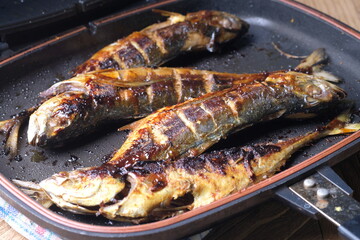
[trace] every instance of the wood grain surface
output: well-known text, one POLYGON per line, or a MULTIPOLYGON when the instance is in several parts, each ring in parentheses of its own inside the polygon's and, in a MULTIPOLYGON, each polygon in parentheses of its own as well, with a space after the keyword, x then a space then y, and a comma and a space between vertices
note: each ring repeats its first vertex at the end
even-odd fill
MULTIPOLYGON (((216 227, 207 235, 206 240, 251 239, 340 239, 335 227, 325 219, 317 221, 309 218, 290 208, 276 201, 269 201, 236 217, 225 222, 216 227)), ((339 20, 360 31, 360 0, 297 0, 299 2, 312 7, 329 15, 339 20)), ((357 154, 342 162, 334 167, 335 171, 355 190, 354 197, 360 201, 360 170, 360 154, 357 154)), ((10 227, 7 223, 0 219, 0 239, 24 240, 27 239, 23 237, 10 227)))

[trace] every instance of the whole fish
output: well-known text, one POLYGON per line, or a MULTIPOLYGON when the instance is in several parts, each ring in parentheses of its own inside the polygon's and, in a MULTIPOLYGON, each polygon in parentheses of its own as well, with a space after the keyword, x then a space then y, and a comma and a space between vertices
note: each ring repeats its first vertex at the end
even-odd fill
MULTIPOLYGON (((23 121, 35 111, 31 118, 28 130, 28 142, 33 145, 54 147, 64 143, 69 139, 94 130, 97 125, 107 120, 142 117, 159 108, 171 105, 211 92, 238 85, 256 81, 263 81, 270 73, 248 74, 234 74, 179 68, 161 68, 157 69, 139 68, 125 70, 102 70, 78 76, 55 84, 39 95, 45 100, 40 106, 40 110, 34 111, 39 107, 33 107, 15 116, 11 119, 0 122, 0 132, 7 134, 5 147, 10 153, 10 157, 14 157, 17 152, 17 145, 18 131, 23 121)), ((295 71, 305 72, 328 80, 337 81, 338 79, 320 68, 318 68, 319 64, 325 61, 327 57, 324 49, 317 49, 298 66, 295 71)))
POLYGON ((177 159, 181 157, 197 156, 214 144, 231 133, 252 125, 258 122, 274 119, 283 116, 292 116, 302 114, 316 114, 322 109, 327 109, 342 100, 347 95, 342 89, 328 82, 311 75, 297 72, 271 74, 262 82, 239 86, 204 95, 173 106, 163 108, 152 114, 125 127, 132 130, 121 147, 108 162, 98 167, 90 167, 67 172, 62 172, 54 175, 50 178, 41 182, 40 186, 51 199, 55 203, 63 208, 78 212, 91 211, 85 207, 96 206, 113 201, 126 187, 126 183, 123 178, 131 167, 139 161, 152 161, 166 159, 177 159))
POLYGON ((146 68, 135 68, 127 70, 104 70, 77 76, 71 79, 57 83, 40 95, 44 98, 49 98, 30 116, 28 132, 28 142, 33 145, 42 146, 55 146, 63 143, 70 139, 88 132, 96 126, 105 121, 143 117, 163 107, 173 105, 212 92, 238 85, 256 81, 263 81, 271 73, 247 74, 233 74, 182 68, 160 68, 156 69, 146 68))
MULTIPOLYGON (((182 68, 160 68, 156 69, 146 68, 135 68, 126 70, 104 70, 81 75, 55 84, 47 90, 41 93, 41 97, 48 99, 30 117, 28 132, 28 142, 33 145, 42 146, 54 146, 59 145, 92 129, 104 121, 143 117, 162 107, 173 105, 208 93, 239 85, 256 81, 260 82, 265 80, 268 75, 277 73, 239 74, 221 73, 217 72, 182 68)), ((305 62, 306 66, 302 63, 297 69, 308 71, 312 66, 327 57, 323 49, 318 49, 311 54, 305 62)), ((310 74, 317 74, 321 71, 310 71, 310 74)), ((288 71, 278 71, 279 73, 288 71)))
MULTIPOLYGON (((61 179, 61 173, 43 181, 38 185, 22 181, 14 180, 19 186, 32 189, 31 193, 41 193, 36 197, 43 196, 39 199, 47 203, 47 207, 54 203, 65 209, 79 213, 98 213, 109 219, 131 221, 136 222, 159 219, 203 206, 236 192, 244 189, 275 174, 295 152, 304 146, 320 138, 331 135, 351 133, 360 130, 360 123, 349 124, 350 114, 344 113, 325 126, 307 134, 274 143, 266 143, 215 151, 195 157, 187 157, 171 161, 139 161, 129 168, 126 177, 127 190, 115 198, 109 198, 109 202, 104 201, 98 205, 98 210, 91 210, 84 207, 85 202, 78 201, 75 205, 66 205, 66 199, 69 194, 76 194, 73 187, 64 192, 57 193, 60 183, 72 180, 65 177, 61 179), (59 205, 59 196, 63 197, 59 205)), ((99 194, 107 195, 105 190, 114 190, 109 186, 103 184, 115 184, 108 181, 99 186, 99 194)), ((86 196, 82 195, 82 199, 100 196, 96 194, 86 196)))
POLYGON ((158 66, 180 54, 182 52, 207 49, 212 52, 217 44, 229 41, 238 35, 242 35, 248 31, 249 24, 235 16, 225 12, 204 10, 183 15, 171 12, 155 10, 163 15, 169 17, 167 21, 151 25, 141 31, 133 33, 107 46, 96 53, 88 60, 77 68, 74 75, 88 72, 96 70, 112 68, 117 69, 123 69, 146 66, 151 67, 158 66))

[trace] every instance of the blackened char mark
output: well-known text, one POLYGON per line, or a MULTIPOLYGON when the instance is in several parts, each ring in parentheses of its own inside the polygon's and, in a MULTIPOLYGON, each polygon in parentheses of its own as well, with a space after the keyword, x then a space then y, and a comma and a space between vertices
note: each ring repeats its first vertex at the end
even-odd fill
POLYGON ((138 175, 144 176, 150 174, 160 174, 165 172, 165 169, 167 166, 168 165, 166 161, 137 161, 133 166, 129 168, 129 172, 130 171, 137 174, 138 175))
POLYGON ((244 160, 250 161, 256 158, 260 158, 266 155, 281 151, 281 147, 275 145, 267 144, 258 144, 256 145, 244 146, 242 149, 242 155, 244 160))
POLYGON ((146 177, 147 182, 151 182, 152 185, 150 189, 153 192, 159 191, 168 185, 165 173, 165 168, 169 165, 164 161, 137 161, 133 166, 128 169, 128 171, 133 173, 137 175, 138 176, 146 177))
MULTIPOLYGON (((99 61, 99 65, 100 69, 108 69, 113 68, 119 71, 120 67, 116 60, 111 57, 107 57, 109 58, 105 58, 103 61, 99 61)), ((94 64, 88 64, 89 67, 90 65, 90 69, 87 71, 94 71, 96 69, 96 65, 94 64)), ((79 69, 78 72, 82 72, 86 70, 85 69, 83 70, 79 69)))
POLYGON ((118 56, 121 62, 120 65, 123 65, 122 68, 132 68, 137 67, 146 66, 146 63, 144 58, 140 52, 128 41, 124 44, 124 45, 117 53, 118 56))
POLYGON ((99 64, 100 64, 99 60, 95 59, 89 59, 89 60, 79 66, 73 71, 73 75, 76 76, 78 74, 85 73, 83 72, 88 72, 96 70, 99 64))
POLYGON ((142 137, 137 138, 134 142, 129 149, 126 150, 120 159, 113 159, 108 163, 114 165, 120 168, 124 168, 126 169, 132 166, 135 162, 140 161, 145 161, 149 159, 156 159, 156 155, 164 149, 164 146, 155 142, 151 132, 148 128, 144 128, 139 130, 139 135, 142 137))
POLYGON ((86 113, 88 109, 92 109, 92 100, 87 95, 83 95, 79 96, 78 94, 72 94, 67 98, 65 98, 65 99, 61 105, 61 106, 54 114, 54 115, 65 116, 70 116, 74 114, 80 115, 80 116, 86 113))
POLYGON ((186 74, 180 74, 182 87, 182 101, 183 101, 200 96, 208 92, 206 92, 205 86, 202 80, 203 76, 199 74, 194 74, 188 73, 186 74))
POLYGON ((167 52, 168 57, 170 58, 177 55, 180 51, 184 45, 190 31, 192 31, 191 26, 188 22, 182 22, 180 23, 174 24, 164 28, 160 29, 159 28, 156 32, 157 37, 161 40, 164 48, 167 52))
POLYGON ((228 165, 229 161, 233 157, 229 157, 228 150, 223 150, 219 151, 215 151, 211 153, 201 155, 197 157, 186 157, 178 160, 174 162, 174 167, 180 169, 184 169, 190 174, 198 174, 202 172, 217 172, 221 174, 226 175, 226 171, 225 170, 228 165))
POLYGON ((151 88, 152 94, 153 96, 151 106, 153 110, 158 109, 165 106, 169 106, 173 105, 177 103, 177 98, 175 93, 176 89, 175 91, 174 81, 170 80, 163 81, 152 84, 152 90, 151 88))
POLYGON ((190 174, 195 174, 198 172, 203 170, 205 165, 205 159, 200 157, 184 157, 186 158, 182 158, 174 162, 175 167, 178 169, 184 169, 190 174))
POLYGON ((138 46, 141 50, 144 58, 149 66, 155 66, 162 62, 162 54, 160 49, 157 45, 156 42, 143 33, 139 32, 135 34, 132 34, 132 36, 131 41, 138 45, 138 46))
MULTIPOLYGON (((86 82, 86 85, 89 90, 90 88, 89 95, 99 104, 106 105, 110 107, 114 106, 116 97, 117 95, 117 89, 113 86, 105 84, 99 84, 95 81, 90 80, 86 82)), ((101 74, 102 73, 93 73, 94 76, 99 79, 107 81, 113 81, 113 78, 107 77, 106 76, 101 74)))

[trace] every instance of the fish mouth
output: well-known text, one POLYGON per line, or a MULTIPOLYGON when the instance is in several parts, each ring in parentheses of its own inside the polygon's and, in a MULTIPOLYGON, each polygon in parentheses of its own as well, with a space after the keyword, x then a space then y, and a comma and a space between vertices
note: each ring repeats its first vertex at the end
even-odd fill
POLYGON ((30 144, 36 146, 46 145, 47 133, 47 125, 46 123, 48 119, 45 114, 37 114, 37 111, 30 116, 29 121, 29 126, 27 134, 28 142, 30 144))
POLYGON ((240 31, 243 33, 247 32, 250 26, 247 22, 231 14, 225 13, 221 13, 222 17, 221 15, 222 19, 219 22, 220 25, 228 31, 240 31))
POLYGON ((67 208, 67 206, 81 206, 85 208, 90 207, 100 207, 100 205, 112 201, 118 193, 122 191, 125 187, 125 182, 120 178, 115 178, 111 175, 95 176, 86 174, 86 170, 91 170, 91 168, 84 168, 68 172, 62 172, 40 182, 39 185, 52 199, 56 203, 62 207, 67 208), (67 205, 62 205, 63 201, 67 205))
POLYGON ((64 130, 69 128, 72 123, 71 118, 65 117, 56 116, 48 117, 52 115, 42 113, 40 114, 34 114, 30 116, 29 122, 29 126, 27 134, 28 139, 28 143, 34 146, 38 146, 43 147, 47 146, 51 143, 52 147, 56 147, 62 145, 61 139, 65 133, 64 134, 64 130))
POLYGON ((347 96, 347 94, 344 89, 340 88, 340 87, 329 82, 327 82, 328 86, 333 90, 334 94, 336 94, 339 100, 345 99, 347 96))
MULTIPOLYGON (((63 140, 67 139, 76 126, 80 124, 85 124, 81 116, 85 116, 86 110, 91 104, 91 100, 88 95, 81 92, 65 92, 49 99, 42 104, 29 118, 29 126, 27 134, 29 144, 36 146, 44 146, 50 143, 55 147, 61 145, 63 140)), ((78 129, 77 132, 81 132, 78 129)))
POLYGON ((63 114, 56 114, 59 105, 57 99, 52 98, 46 102, 36 111, 30 116, 29 121, 29 125, 27 133, 28 143, 34 146, 43 146, 47 145, 50 140, 58 136, 61 131, 66 128, 70 126, 71 122, 70 118, 63 114))

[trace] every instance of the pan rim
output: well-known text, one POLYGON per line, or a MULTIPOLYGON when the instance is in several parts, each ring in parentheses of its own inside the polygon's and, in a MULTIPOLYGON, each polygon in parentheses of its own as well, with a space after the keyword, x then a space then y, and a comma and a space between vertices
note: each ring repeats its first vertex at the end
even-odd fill
MULTIPOLYGON (((123 234, 144 232, 163 228, 165 226, 169 226, 209 211, 252 193, 271 184, 275 183, 294 173, 303 169, 334 153, 349 144, 360 138, 360 132, 356 132, 330 147, 310 158, 265 180, 250 187, 245 190, 231 195, 202 207, 190 211, 174 217, 157 222, 134 226, 99 226, 75 221, 59 215, 43 207, 18 189, 11 181, 7 179, 4 175, 0 174, 0 185, 10 192, 27 207, 53 222, 66 227, 68 231, 72 229, 77 231, 79 230, 93 233, 110 234, 123 234)), ((335 27, 360 40, 360 32, 341 22, 323 13, 305 5, 289 0, 277 0, 278 2, 283 3, 326 22, 335 27)), ((87 27, 81 26, 71 31, 35 46, 17 54, 0 62, 0 67, 10 62, 14 61, 18 58, 56 42, 85 30, 87 27)), ((146 10, 166 4, 178 1, 176 0, 168 0, 163 2, 149 5, 102 20, 96 21, 96 23, 101 23, 128 16, 134 12, 138 12, 146 10)))

